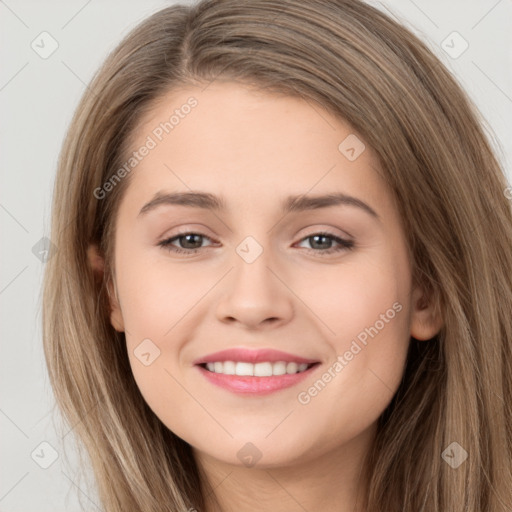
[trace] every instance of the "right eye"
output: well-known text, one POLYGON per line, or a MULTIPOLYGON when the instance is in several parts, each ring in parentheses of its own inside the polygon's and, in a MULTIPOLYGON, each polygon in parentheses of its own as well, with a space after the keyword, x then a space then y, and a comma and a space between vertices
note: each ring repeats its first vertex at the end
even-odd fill
POLYGON ((197 252, 201 247, 201 242, 205 239, 212 240, 204 234, 193 232, 184 232, 176 235, 170 238, 163 240, 157 244, 162 247, 171 252, 186 254, 192 254, 197 252), (177 247, 173 244, 177 241, 185 247, 177 247), (193 246, 199 244, 199 247, 187 247, 189 245, 193 246))

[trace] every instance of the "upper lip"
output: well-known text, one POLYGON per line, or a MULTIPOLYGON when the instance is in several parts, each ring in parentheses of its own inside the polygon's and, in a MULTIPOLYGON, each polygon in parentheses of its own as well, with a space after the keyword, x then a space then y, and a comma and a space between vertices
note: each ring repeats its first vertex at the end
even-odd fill
POLYGON ((257 363, 262 362, 275 362, 279 361, 290 362, 295 362, 299 364, 304 363, 310 364, 319 362, 319 361, 302 357, 292 354, 272 349, 258 349, 258 350, 242 348, 232 348, 209 354, 194 361, 193 364, 198 365, 211 362, 217 362, 228 361, 257 363))

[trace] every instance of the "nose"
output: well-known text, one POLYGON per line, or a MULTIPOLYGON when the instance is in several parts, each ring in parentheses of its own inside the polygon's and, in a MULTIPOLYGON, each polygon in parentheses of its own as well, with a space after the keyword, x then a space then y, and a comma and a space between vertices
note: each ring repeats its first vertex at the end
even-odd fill
POLYGON ((217 319, 224 323, 237 323, 246 328, 252 330, 264 328, 274 328, 288 323, 293 316, 293 294, 287 282, 286 275, 281 275, 275 265, 269 265, 266 250, 251 264, 235 255, 235 267, 226 278, 216 310, 217 319))

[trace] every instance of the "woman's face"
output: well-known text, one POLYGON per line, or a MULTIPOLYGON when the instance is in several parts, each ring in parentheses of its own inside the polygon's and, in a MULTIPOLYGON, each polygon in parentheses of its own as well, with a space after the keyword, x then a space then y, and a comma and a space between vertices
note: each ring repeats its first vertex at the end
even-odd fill
MULTIPOLYGON (((389 403, 402 377, 410 336, 428 340, 439 328, 428 321, 428 311, 416 307, 421 292, 411 289, 411 266, 398 212, 381 176, 376 156, 346 124, 311 102, 256 91, 236 83, 216 81, 204 89, 192 87, 171 92, 161 100, 137 129, 132 150, 136 152, 118 178, 131 180, 118 210, 115 246, 115 279, 119 303, 114 303, 111 318, 114 328, 124 331, 133 374, 147 403, 164 424, 206 458, 229 464, 266 467, 291 465, 371 439, 378 418, 389 403)), ((118 183, 112 182, 96 194, 108 194, 118 183)))

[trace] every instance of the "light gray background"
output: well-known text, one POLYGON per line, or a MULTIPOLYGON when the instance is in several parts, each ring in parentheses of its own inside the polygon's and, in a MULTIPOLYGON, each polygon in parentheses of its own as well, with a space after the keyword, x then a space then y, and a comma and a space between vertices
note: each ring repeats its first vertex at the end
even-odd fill
MULTIPOLYGON (((0 0, 1 45, 0 98, 1 120, 0 130, 1 152, 0 218, 2 234, 0 277, 1 333, 0 461, 0 512, 72 512, 80 510, 78 496, 87 510, 100 511, 99 503, 93 491, 76 478, 78 466, 71 433, 61 438, 55 430, 60 424, 58 415, 52 415, 53 399, 43 358, 40 323, 40 289, 44 265, 31 251, 43 236, 48 236, 50 204, 57 159, 66 129, 79 99, 96 69, 124 35, 140 21, 157 10, 174 2, 153 0, 149 1, 78 0, 56 1, 0 0), (58 42, 58 50, 44 60, 30 46, 44 30, 58 42), (59 457, 46 470, 40 466, 52 462, 53 449, 59 457)), ((425 41, 456 76, 477 104, 487 121, 494 146, 511 182, 512 152, 512 0, 387 0, 380 2, 371 0, 372 4, 397 18, 425 41), (469 43, 469 48, 457 58, 451 58, 441 45, 454 30, 469 43)), ((461 42, 455 40, 455 50, 461 42)))

